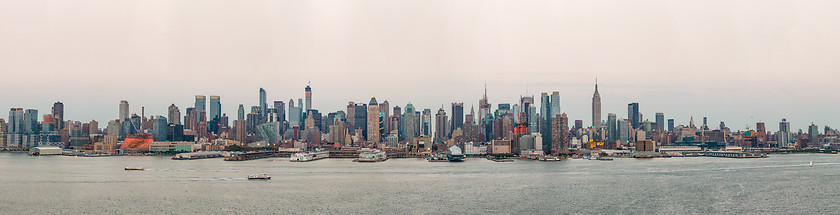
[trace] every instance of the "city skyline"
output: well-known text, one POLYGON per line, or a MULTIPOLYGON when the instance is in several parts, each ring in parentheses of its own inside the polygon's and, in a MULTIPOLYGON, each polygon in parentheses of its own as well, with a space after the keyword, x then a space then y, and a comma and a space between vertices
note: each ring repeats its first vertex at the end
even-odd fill
POLYGON ((742 129, 754 119, 772 124, 786 117, 794 128, 840 121, 840 115, 831 114, 840 102, 824 98, 823 93, 836 91, 837 52, 840 44, 827 38, 840 38, 838 2, 827 1, 804 4, 793 2, 613 2, 607 5, 589 1, 449 1, 418 4, 411 1, 349 1, 341 8, 325 2, 240 2, 208 1, 207 5, 184 2, 148 2, 112 1, 107 4, 84 0, 71 3, 51 3, 47 11, 40 2, 5 2, 0 9, 0 19, 17 21, 0 23, 0 69, 8 80, 0 88, 0 107, 21 107, 47 110, 55 100, 68 103, 67 118, 99 121, 112 118, 115 101, 126 100, 161 115, 171 103, 188 108, 193 95, 221 95, 223 113, 233 114, 238 103, 254 105, 254 88, 265 87, 272 101, 304 98, 301 87, 311 80, 315 91, 313 106, 324 111, 340 109, 347 101, 364 102, 373 95, 403 107, 409 101, 420 107, 435 109, 441 105, 464 101, 466 107, 475 105, 486 81, 492 103, 513 102, 519 95, 538 96, 542 92, 560 91, 564 110, 571 119, 590 119, 592 80, 600 78, 603 113, 621 113, 624 105, 639 101, 645 114, 662 112, 682 125, 692 116, 709 116, 714 125, 723 119, 730 127, 742 129))
MULTIPOLYGON (((673 119, 676 125, 684 125, 688 126, 691 119, 695 116, 695 122, 699 127, 703 122, 696 122, 704 117, 714 119, 708 122, 709 128, 713 130, 718 128, 718 124, 722 121, 726 123, 727 127, 734 131, 739 130, 744 131, 748 125, 750 129, 755 129, 756 123, 763 122, 770 125, 765 128, 771 131, 775 131, 779 128, 774 126, 784 118, 790 124, 791 133, 802 129, 805 133, 811 124, 815 124, 819 126, 831 126, 830 123, 821 124, 814 120, 805 122, 791 123, 791 118, 783 117, 776 120, 764 120, 749 116, 754 122, 739 127, 734 120, 721 119, 712 116, 688 114, 683 117, 660 111, 647 111, 645 104, 640 102, 630 102, 619 106, 625 107, 633 103, 639 103, 639 110, 642 115, 641 122, 647 120, 655 123, 657 119, 654 114, 663 113, 665 119, 673 119), (803 125, 797 128, 798 123, 803 125)), ((174 104, 177 108, 184 109, 194 107, 197 101, 168 103, 163 108, 143 106, 144 105, 134 103, 130 100, 126 99, 122 99, 118 102, 127 101, 130 105, 129 115, 134 114, 141 115, 141 108, 145 108, 145 117, 159 116, 168 116, 170 106, 174 104)), ((75 118, 72 110, 66 101, 60 100, 55 102, 60 102, 68 108, 62 108, 65 112, 63 117, 67 120, 81 121, 83 122, 93 120, 100 122, 105 122, 120 118, 122 114, 122 104, 116 104, 120 106, 112 108, 115 116, 110 118, 101 112, 95 114, 100 117, 87 120, 75 118)), ((560 106, 562 109, 561 113, 567 114, 571 120, 583 120, 586 127, 591 126, 593 103, 592 98, 584 105, 589 105, 587 113, 581 113, 569 114, 566 110, 570 109, 566 106, 569 102, 563 100, 564 94, 560 90, 560 106)), ((221 114, 225 114, 229 116, 237 116, 240 103, 230 104, 226 102, 226 98, 220 94, 206 95, 195 95, 189 96, 196 99, 201 98, 215 97, 221 104, 221 114)), ((271 103, 266 107, 273 108, 274 101, 284 101, 284 99, 273 99, 269 90, 261 91, 265 88, 260 86, 259 91, 253 92, 255 101, 251 103, 245 102, 241 104, 246 107, 259 106, 259 99, 264 91, 266 95, 266 103, 271 103)), ((488 99, 491 106, 491 112, 497 109, 499 103, 507 103, 511 105, 517 104, 519 97, 515 99, 499 101, 493 98, 491 89, 486 89, 482 88, 482 93, 489 93, 488 99)), ((330 109, 318 108, 321 106, 316 105, 318 100, 313 100, 312 108, 324 113, 339 111, 345 111, 346 102, 353 102, 362 104, 366 103, 369 98, 359 101, 350 100, 344 102, 344 104, 334 110, 330 109)), ((451 106, 453 102, 429 106, 419 105, 415 102, 408 102, 421 109, 430 109, 435 110, 442 106, 447 115, 451 116, 451 106)), ((605 115, 611 113, 616 114, 618 118, 627 119, 631 118, 626 115, 628 109, 623 109, 615 112, 606 110, 618 109, 614 107, 610 107, 602 110, 601 115, 605 115)), ((470 100, 456 101, 458 103, 463 103, 466 110, 472 107, 477 107, 479 102, 470 102, 470 100)), ((380 100, 389 102, 392 107, 398 106, 404 108, 408 103, 403 104, 397 103, 390 99, 386 98, 380 98, 380 100)), ((8 108, 34 109, 41 111, 50 110, 50 108, 42 109, 25 106, 12 106, 8 108)), ((304 96, 290 98, 293 100, 304 99, 306 91, 302 87, 300 94, 304 96)), ((530 93, 526 96, 531 96, 538 97, 540 93, 552 93, 550 92, 538 92, 530 93)), ((310 89, 310 82, 303 86, 310 89)), ((208 120, 211 120, 209 110, 204 110, 208 112, 208 120)), ((8 115, 4 116, 0 115, 0 118, 8 119, 8 115)), ((54 105, 54 101, 49 103, 51 108, 54 105)), ((602 122, 606 122, 606 118, 601 118, 602 122)), ((207 108, 206 100, 204 100, 205 108, 207 108)), ((541 102, 534 105, 542 106, 541 102)), ((313 86, 312 91, 318 91, 313 86)), ((597 88, 602 91, 603 86, 597 88)), ((596 88, 594 85, 590 92, 596 88)), ((49 111, 42 114, 49 114, 49 111)), ((104 128, 105 124, 99 127, 104 128)), ((411 100, 402 98, 401 100, 411 100)), ((535 103, 539 100, 535 98, 535 103)), ((335 103, 331 101, 327 103, 335 103)))

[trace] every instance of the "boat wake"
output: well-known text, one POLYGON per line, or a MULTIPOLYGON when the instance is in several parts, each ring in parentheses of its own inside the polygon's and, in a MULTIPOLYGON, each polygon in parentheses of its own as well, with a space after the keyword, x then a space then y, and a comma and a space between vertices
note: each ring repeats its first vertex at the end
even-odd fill
POLYGON ((245 178, 198 178, 196 179, 192 179, 192 181, 227 181, 244 180, 248 180, 245 178))

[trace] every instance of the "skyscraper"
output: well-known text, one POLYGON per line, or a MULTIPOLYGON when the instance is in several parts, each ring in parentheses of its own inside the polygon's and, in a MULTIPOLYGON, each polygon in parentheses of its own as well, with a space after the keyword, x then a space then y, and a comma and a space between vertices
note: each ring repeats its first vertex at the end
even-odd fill
POLYGON ((484 89, 484 93, 483 97, 479 101, 479 113, 477 117, 477 121, 480 125, 483 123, 485 123, 485 119, 490 118, 491 118, 491 106, 489 102, 488 102, 486 85, 485 83, 484 89))
POLYGON ((661 131, 665 131, 665 124, 664 113, 659 112, 655 114, 655 121, 657 125, 658 130, 661 131))
POLYGON ((551 147, 552 145, 552 153, 556 154, 559 152, 564 151, 568 148, 570 135, 569 136, 568 118, 566 114, 558 114, 551 118, 552 140, 551 147))
POLYGON ((540 129, 539 133, 541 134, 541 138, 542 142, 537 144, 542 144, 542 148, 546 149, 546 151, 550 151, 551 147, 550 148, 552 138, 551 133, 552 129, 551 128, 551 116, 558 114, 552 112, 551 96, 547 93, 543 92, 545 93, 541 93, 540 124, 540 129))
POLYGON ((24 134, 22 134, 26 137, 24 143, 25 147, 31 147, 36 145, 36 138, 30 138, 33 137, 37 137, 37 135, 40 131, 38 120, 38 110, 34 109, 26 109, 24 113, 24 134))
POLYGON ((380 143, 380 129, 379 125, 380 121, 379 109, 378 104, 375 98, 376 97, 372 97, 368 105, 367 110, 367 136, 369 141, 373 143, 380 143))
POLYGON ((630 120, 630 124, 633 129, 637 129, 640 127, 641 123, 640 118, 641 118, 639 110, 639 103, 631 103, 629 104, 628 105, 628 119, 630 120))
POLYGON ((448 131, 446 127, 447 127, 448 121, 445 111, 441 107, 435 116, 436 117, 435 126, 435 133, 434 142, 437 143, 441 143, 447 140, 448 140, 448 131))
POLYGON ((55 124, 54 126, 55 130, 60 130, 64 128, 64 106, 62 102, 59 101, 54 103, 54 105, 52 109, 52 113, 56 120, 55 119, 55 124))
POLYGON ((782 120, 779 124, 779 132, 776 134, 778 135, 777 139, 778 147, 791 147, 790 142, 791 137, 790 134, 790 124, 786 119, 782 119, 782 120))
POLYGON ((301 125, 301 112, 300 107, 294 107, 295 103, 294 101, 290 99, 289 104, 289 125, 290 127, 299 126, 301 125))
POLYGON ((615 113, 608 113, 607 126, 607 142, 612 146, 619 139, 618 134, 617 121, 617 117, 615 113))
POLYGON ((673 118, 669 118, 671 119, 668 119, 668 130, 669 132, 673 132, 675 127, 675 120, 673 118))
POLYGON ((237 120, 244 120, 245 118, 245 111, 244 106, 243 104, 239 104, 238 110, 237 114, 238 112, 237 120))
POLYGON ((122 100, 120 103, 119 108, 119 119, 121 120, 125 120, 129 119, 130 116, 128 115, 130 114, 129 109, 129 104, 126 100, 122 100))
POLYGON ((284 122, 286 119, 286 107, 284 101, 274 101, 274 108, 277 114, 276 121, 280 122, 284 122))
MULTIPOLYGON (((422 115, 420 121, 420 134, 428 136, 432 136, 432 131, 433 126, 432 121, 432 113, 430 109, 425 109, 422 111, 422 115)), ((405 112, 408 113, 408 111, 405 112)), ((413 110, 413 105, 412 108, 413 110)))
POLYGON ((176 105, 172 104, 171 104, 168 109, 168 123, 171 124, 181 124, 180 118, 181 116, 179 108, 176 105))
POLYGON ((597 80, 596 79, 595 90, 592 99, 592 126, 596 128, 600 128, 601 126, 601 100, 598 88, 597 80))
POLYGON ((168 127, 167 124, 167 118, 166 118, 162 116, 155 116, 153 122, 153 139, 156 141, 166 141, 167 137, 166 132, 168 127))
POLYGON ((311 104, 312 100, 312 93, 311 88, 309 84, 307 84, 307 86, 305 88, 305 110, 313 109, 312 108, 311 104))
POLYGON ((7 127, 7 140, 8 142, 7 147, 23 147, 23 139, 25 123, 24 122, 24 112, 22 108, 11 108, 9 114, 9 118, 8 116, 9 121, 7 127))
POLYGON ((463 103, 452 103, 452 116, 450 128, 449 130, 450 132, 460 128, 461 129, 463 130, 463 124, 464 116, 463 107, 463 103))
POLYGON ((808 143, 807 147, 820 147, 819 138, 819 130, 818 126, 813 123, 809 126, 808 133, 808 143))
POLYGON ((221 115, 221 110, 220 97, 218 96, 210 96, 209 101, 209 105, 210 105, 207 118, 212 121, 214 120, 218 121, 218 120, 221 115))
POLYGON ((261 116, 265 117, 267 112, 266 93, 266 91, 262 88, 260 88, 259 91, 259 106, 261 110, 261 112, 260 116, 261 116))
POLYGON ((196 95, 195 98, 195 103, 194 107, 196 112, 199 113, 202 111, 207 111, 206 106, 206 97, 202 95, 196 95))
POLYGON ((389 121, 390 113, 390 108, 389 104, 387 100, 386 100, 378 104, 379 108, 379 112, 378 112, 381 117, 383 122, 382 124, 383 128, 379 128, 384 131, 382 134, 387 136, 391 131, 392 130, 392 126, 389 121))

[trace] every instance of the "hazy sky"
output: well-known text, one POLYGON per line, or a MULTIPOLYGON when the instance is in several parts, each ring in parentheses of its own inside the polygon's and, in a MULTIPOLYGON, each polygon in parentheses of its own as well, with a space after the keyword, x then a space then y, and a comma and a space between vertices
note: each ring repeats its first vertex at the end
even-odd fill
POLYGON ((410 101, 418 108, 438 109, 442 104, 449 113, 451 102, 464 102, 467 110, 479 100, 486 80, 491 104, 513 103, 523 94, 539 96, 539 92, 560 91, 563 111, 573 120, 584 119, 589 124, 593 82, 598 76, 605 120, 610 111, 626 119, 628 102, 638 102, 645 118, 654 119, 654 112, 664 112, 667 118, 675 118, 678 124, 687 124, 691 115, 699 126, 702 116, 708 116, 712 128, 724 120, 733 129, 755 128, 754 121, 766 121, 769 129, 775 131, 781 118, 789 119, 796 130, 811 124, 839 126, 838 102, 840 53, 840 1, 711 0, 697 1, 647 0, 631 1, 581 0, 577 1, 413 0, 261 1, 54 0, 0 0, 0 105, 3 119, 9 107, 37 108, 41 114, 48 113, 53 102, 65 102, 67 119, 86 121, 94 119, 104 126, 108 120, 117 118, 119 100, 128 100, 136 114, 145 105, 147 115, 164 115, 171 102, 183 109, 193 106, 193 95, 220 95, 224 112, 235 117, 238 104, 258 105, 258 87, 265 87, 270 101, 302 98, 307 80, 313 82, 313 106, 323 112, 343 111, 348 101, 367 102, 372 95, 403 107, 410 101))

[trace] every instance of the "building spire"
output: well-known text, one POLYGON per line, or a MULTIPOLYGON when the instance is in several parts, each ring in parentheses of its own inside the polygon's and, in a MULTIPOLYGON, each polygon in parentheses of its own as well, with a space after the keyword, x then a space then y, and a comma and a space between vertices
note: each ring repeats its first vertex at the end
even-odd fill
POLYGON ((598 80, 596 75, 595 86, 595 92, 596 94, 600 93, 598 91, 598 80))

